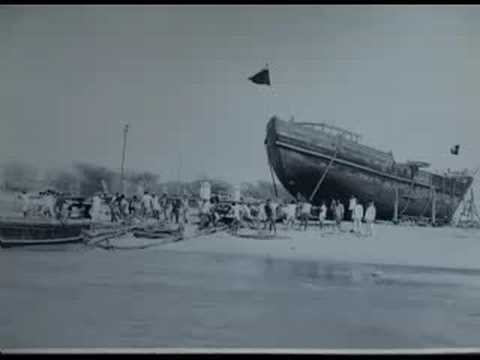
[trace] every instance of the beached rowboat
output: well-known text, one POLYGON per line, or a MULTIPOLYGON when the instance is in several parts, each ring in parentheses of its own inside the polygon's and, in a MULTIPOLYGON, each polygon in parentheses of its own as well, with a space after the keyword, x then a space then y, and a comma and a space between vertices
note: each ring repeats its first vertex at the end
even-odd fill
POLYGON ((5 247, 35 245, 64 244, 81 242, 83 240, 82 231, 90 226, 90 221, 75 221, 63 223, 57 220, 25 219, 2 218, 0 221, 0 246, 5 247))

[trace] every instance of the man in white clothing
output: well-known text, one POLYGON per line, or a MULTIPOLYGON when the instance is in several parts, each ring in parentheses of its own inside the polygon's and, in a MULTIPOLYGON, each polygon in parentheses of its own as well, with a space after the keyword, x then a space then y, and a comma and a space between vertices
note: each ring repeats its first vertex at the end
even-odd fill
POLYGON ((232 224, 232 228, 233 234, 237 234, 240 227, 241 221, 241 207, 239 203, 235 202, 234 202, 232 206, 233 220, 232 224))
POLYGON ((159 220, 160 218, 160 211, 161 209, 159 200, 158 196, 154 193, 152 196, 151 203, 152 203, 153 215, 155 219, 159 220))
POLYGON ((152 198, 148 192, 149 191, 145 191, 143 196, 142 199, 143 216, 146 217, 150 216, 150 215, 152 211, 152 198))
POLYGON ((373 201, 372 200, 369 204, 365 213, 365 221, 367 225, 367 235, 370 236, 374 236, 374 224, 376 217, 376 209, 373 201))
POLYGON ((92 205, 90 211, 90 215, 93 222, 98 221, 100 220, 102 204, 102 200, 98 193, 96 194, 95 194, 92 200, 92 205))
POLYGON ((353 226, 351 232, 354 232, 355 230, 354 217, 354 210, 357 203, 355 196, 352 195, 349 201, 349 205, 348 208, 350 220, 352 220, 353 224, 353 226))
POLYGON ((305 231, 307 230, 309 218, 310 218, 312 206, 309 202, 305 200, 301 204, 301 222, 300 227, 304 226, 303 227, 305 231))
POLYGON ((293 228, 295 223, 296 208, 296 204, 294 200, 292 200, 287 206, 287 212, 286 210, 287 215, 287 219, 286 224, 287 228, 289 227, 293 228))
POLYGON ((25 191, 23 191, 19 196, 19 197, 21 200, 22 212, 24 217, 27 217, 28 213, 30 210, 31 206, 29 197, 25 191))
POLYGON ((46 197, 45 198, 45 213, 46 213, 48 217, 55 218, 55 207, 56 199, 53 193, 49 191, 46 197))
POLYGON ((362 221, 364 214, 364 209, 362 204, 357 202, 353 211, 354 231, 356 234, 361 235, 362 233, 362 221))
MULTIPOLYGON (((322 203, 320 207, 319 216, 319 225, 321 232, 323 229, 327 214, 327 208, 324 201, 322 201, 322 203)), ((333 204, 333 201, 332 202, 333 204)))

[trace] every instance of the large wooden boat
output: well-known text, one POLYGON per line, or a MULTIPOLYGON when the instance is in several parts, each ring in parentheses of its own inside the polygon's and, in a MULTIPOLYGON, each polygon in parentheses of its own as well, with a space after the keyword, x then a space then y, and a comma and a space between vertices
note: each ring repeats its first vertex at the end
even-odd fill
POLYGON ((83 241, 82 230, 87 229, 90 225, 90 221, 70 221, 65 223, 55 220, 1 218, 0 221, 0 246, 5 247, 35 245, 40 245, 63 244, 81 242, 83 241))
POLYGON ((283 120, 273 116, 268 122, 265 142, 269 161, 275 173, 282 184, 294 197, 301 195, 315 205, 319 205, 323 199, 329 206, 331 199, 339 199, 347 206, 349 198, 353 195, 364 204, 374 200, 377 210, 377 219, 391 220, 394 215, 394 205, 397 198, 397 217, 431 217, 434 210, 438 224, 450 222, 454 213, 473 181, 473 177, 465 171, 440 175, 420 169, 430 165, 416 161, 397 163, 391 152, 385 152, 362 144, 360 135, 341 128, 323 123, 301 123, 283 120))

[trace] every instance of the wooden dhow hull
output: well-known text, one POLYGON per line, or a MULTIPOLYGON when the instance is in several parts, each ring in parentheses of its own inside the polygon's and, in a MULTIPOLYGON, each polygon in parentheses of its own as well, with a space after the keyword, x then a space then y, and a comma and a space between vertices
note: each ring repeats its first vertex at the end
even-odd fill
POLYGON ((398 164, 394 161, 392 153, 383 152, 359 143, 343 136, 329 134, 322 129, 273 117, 268 123, 265 143, 269 162, 282 185, 296 198, 299 194, 309 199, 323 176, 323 180, 312 200, 313 205, 320 205, 323 200, 328 207, 332 199, 340 199, 347 208, 350 196, 354 195, 364 206, 370 201, 374 201, 377 209, 377 219, 392 220, 394 213, 394 202, 398 199, 398 217, 432 217, 432 201, 435 201, 435 213, 437 222, 442 223, 450 222, 454 213, 474 179, 470 176, 443 176, 420 170, 416 171, 404 164, 398 164))
POLYGON ((62 223, 58 221, 33 220, 27 219, 0 219, 0 246, 5 247, 39 245, 48 245, 74 243, 83 241, 82 230, 90 226, 89 222, 62 223))

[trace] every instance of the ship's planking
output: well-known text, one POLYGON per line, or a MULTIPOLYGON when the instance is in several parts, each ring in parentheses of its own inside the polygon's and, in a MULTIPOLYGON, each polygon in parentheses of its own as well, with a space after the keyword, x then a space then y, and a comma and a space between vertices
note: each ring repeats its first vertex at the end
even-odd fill
POLYGON ((390 221, 394 215, 394 202, 398 199, 398 216, 431 217, 434 210, 437 223, 446 223, 451 221, 453 215, 474 178, 465 173, 443 176, 420 170, 429 164, 418 162, 396 163, 392 153, 381 151, 360 143, 360 136, 347 130, 325 124, 298 123, 282 120, 277 117, 272 117, 267 126, 266 145, 269 162, 283 186, 296 198, 299 194, 308 199, 313 195, 312 204, 319 205, 322 200, 338 199, 346 203, 352 194, 363 203, 373 200, 377 208, 377 218, 390 221), (435 202, 435 211, 431 203, 435 202))

